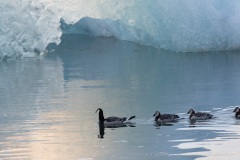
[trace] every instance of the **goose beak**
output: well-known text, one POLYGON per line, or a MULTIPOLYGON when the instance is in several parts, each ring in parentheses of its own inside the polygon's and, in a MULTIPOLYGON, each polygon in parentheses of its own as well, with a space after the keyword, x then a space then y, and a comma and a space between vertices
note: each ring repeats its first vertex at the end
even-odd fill
POLYGON ((98 108, 95 113, 97 113, 99 109, 100 108, 98 108))
POLYGON ((232 111, 235 112, 236 112, 237 108, 236 108, 232 111))

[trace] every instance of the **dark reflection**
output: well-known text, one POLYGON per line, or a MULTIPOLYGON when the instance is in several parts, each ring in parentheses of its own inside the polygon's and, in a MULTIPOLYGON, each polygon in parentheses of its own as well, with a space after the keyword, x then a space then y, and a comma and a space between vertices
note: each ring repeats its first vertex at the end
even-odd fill
POLYGON ((189 120, 189 125, 190 123, 189 127, 197 127, 195 125, 197 120, 189 120))
POLYGON ((102 139, 103 137, 104 139, 105 129, 105 128, 103 123, 99 123, 99 133, 98 138, 102 139))
POLYGON ((135 124, 131 124, 133 123, 129 124, 125 124, 111 125, 105 125, 105 128, 114 128, 127 127, 135 127, 135 124))
POLYGON ((168 122, 164 121, 166 122, 162 121, 164 122, 158 121, 153 121, 155 122, 153 126, 157 127, 158 130, 160 126, 172 126, 180 121, 186 119, 184 118, 178 118, 180 119, 176 119, 171 121, 166 121, 168 122))
POLYGON ((103 123, 99 123, 99 133, 98 137, 99 139, 103 139, 105 134, 105 128, 116 129, 114 128, 129 127, 136 127, 135 123, 131 123, 119 124, 107 125, 103 123))
POLYGON ((158 128, 156 129, 161 129, 158 127, 163 126, 173 126, 175 122, 176 123, 178 121, 174 122, 176 121, 172 122, 156 122, 155 121, 154 126, 158 128))
POLYGON ((210 120, 211 119, 205 120, 190 120, 189 118, 189 127, 197 127, 198 124, 204 125, 208 125, 210 120))

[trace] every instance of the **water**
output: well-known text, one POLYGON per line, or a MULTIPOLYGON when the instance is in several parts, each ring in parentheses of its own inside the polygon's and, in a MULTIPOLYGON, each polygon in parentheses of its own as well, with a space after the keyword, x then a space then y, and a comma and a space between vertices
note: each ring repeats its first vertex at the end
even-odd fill
POLYGON ((236 52, 184 53, 173 53, 109 38, 97 38, 75 35, 63 35, 61 44, 43 58, 28 58, 17 60, 0 62, 0 159, 64 159, 154 159, 175 159, 179 160, 206 159, 239 159, 238 152, 240 121, 234 119, 233 108, 240 104, 240 76, 239 69, 240 54, 236 52), (129 116, 136 115, 132 125, 118 128, 103 128, 98 125, 98 116, 95 112, 98 107, 102 108, 106 117, 111 115, 122 116, 129 116), (175 123, 160 126, 155 124, 152 116, 156 110, 166 113, 178 113, 183 119, 175 123), (213 114, 218 118, 212 120, 193 123, 189 122, 187 112, 191 108, 200 111, 207 111, 213 114))

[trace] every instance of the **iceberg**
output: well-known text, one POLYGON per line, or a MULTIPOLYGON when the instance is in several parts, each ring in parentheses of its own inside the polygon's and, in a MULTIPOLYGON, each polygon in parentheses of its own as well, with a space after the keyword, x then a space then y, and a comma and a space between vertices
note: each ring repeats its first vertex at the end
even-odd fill
POLYGON ((58 44, 60 43, 60 38, 62 33, 59 26, 60 25, 59 20, 61 16, 50 4, 48 5, 40 2, 36 0, 22 0, 10 1, 0 0, 0 12, 1 10, 0 19, 0 60, 7 59, 20 58, 25 56, 30 57, 36 56, 44 53, 45 49, 49 43, 54 42, 58 44))
POLYGON ((203 52, 214 51, 237 50, 240 48, 240 2, 237 0, 179 0, 153 0, 149 1, 143 0, 97 0, 71 0, 67 1, 59 0, 22 0, 10 1, 0 0, 0 9, 2 12, 0 16, 0 59, 11 57, 17 58, 26 55, 38 55, 42 54, 49 43, 60 44, 60 38, 62 34, 85 34, 95 36, 114 37, 118 39, 134 42, 166 50, 178 52, 203 52))

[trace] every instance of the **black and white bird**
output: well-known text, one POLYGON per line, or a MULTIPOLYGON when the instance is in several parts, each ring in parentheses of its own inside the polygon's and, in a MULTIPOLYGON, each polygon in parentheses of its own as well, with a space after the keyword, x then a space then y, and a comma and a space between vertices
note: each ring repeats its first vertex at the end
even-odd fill
POLYGON ((235 116, 236 118, 240 118, 240 108, 238 107, 237 107, 232 111, 235 112, 235 116))
POLYGON ((205 112, 196 112, 192 109, 191 109, 186 113, 189 114, 190 114, 189 119, 192 120, 201 120, 212 119, 213 117, 214 116, 210 114, 205 112))
POLYGON ((113 116, 106 118, 104 118, 103 110, 100 108, 99 108, 95 111, 98 112, 99 110, 99 123, 106 125, 120 125, 130 121, 132 119, 136 117, 134 116, 132 116, 128 118, 126 117, 119 117, 113 116))
POLYGON ((158 111, 157 110, 153 116, 155 116, 155 121, 158 122, 172 122, 178 120, 180 117, 178 115, 174 114, 162 114, 158 111))

